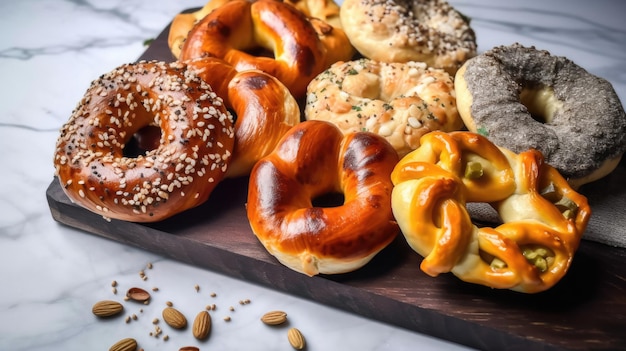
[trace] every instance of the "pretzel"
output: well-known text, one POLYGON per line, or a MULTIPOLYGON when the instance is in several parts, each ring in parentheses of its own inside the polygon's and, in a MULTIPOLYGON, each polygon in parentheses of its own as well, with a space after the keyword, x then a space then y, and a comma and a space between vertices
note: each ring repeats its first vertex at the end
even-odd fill
POLYGON ((292 127, 300 122, 300 112, 298 104, 287 88, 276 78, 258 70, 249 70, 238 72, 231 65, 217 58, 204 58, 186 62, 193 69, 198 76, 211 86, 217 95, 223 98, 225 106, 235 115, 235 141, 230 162, 225 177, 232 178, 249 175, 254 164, 263 157, 269 154, 278 143, 281 137, 292 127))
MULTIPOLYGON (((204 6, 196 11, 180 13, 175 16, 170 26, 168 37, 168 45, 175 58, 179 58, 182 45, 186 39, 189 32, 195 24, 217 8, 233 0, 209 0, 204 6)), ((285 0, 284 2, 293 6, 310 18, 318 19, 327 23, 336 29, 341 29, 341 25, 339 16, 340 8, 333 0, 285 0)))
POLYGON ((256 163, 250 174, 246 210, 252 231, 267 250, 288 268, 307 275, 347 273, 361 268, 394 240, 398 233, 398 227, 393 218, 391 207, 392 186, 389 175, 398 161, 397 153, 385 139, 377 134, 366 132, 343 133, 333 124, 323 121, 304 121, 287 132, 273 151, 256 163), (343 194, 343 202, 337 206, 321 206, 314 199, 333 193, 343 194))
POLYGON ((409 245, 424 258, 420 265, 421 270, 432 277, 448 272, 467 282, 527 293, 541 292, 553 286, 566 274, 590 217, 591 211, 586 198, 572 189, 564 178, 551 166, 545 163, 542 154, 534 149, 517 154, 497 146, 481 135, 468 132, 432 132, 422 137, 420 147, 403 158, 396 166, 391 176, 394 187, 392 198, 393 213, 409 245), (473 202, 488 203, 497 211, 503 223, 495 227, 479 227, 473 223, 466 205, 473 202))
POLYGON ((320 19, 310 18, 295 7, 277 0, 256 0, 252 2, 245 0, 231 0, 224 3, 199 20, 189 31, 180 50, 179 59, 183 61, 201 57, 216 57, 226 61, 238 70, 259 69, 277 78, 289 88, 294 97, 299 98, 305 94, 307 84, 334 61, 350 59, 355 52, 347 37, 340 28, 336 28, 320 19))

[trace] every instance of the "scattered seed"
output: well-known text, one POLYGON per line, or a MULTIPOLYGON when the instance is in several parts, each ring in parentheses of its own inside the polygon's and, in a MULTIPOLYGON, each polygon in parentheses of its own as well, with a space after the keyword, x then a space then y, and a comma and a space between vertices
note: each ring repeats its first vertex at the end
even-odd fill
POLYGON ((287 337, 289 342, 294 349, 301 350, 304 348, 305 344, 305 340, 301 332, 296 328, 292 328, 290 329, 289 329, 287 337))
POLYGON ((137 343, 135 339, 130 338, 126 338, 117 342, 109 348, 109 351, 125 351, 136 350, 137 346, 137 343))
POLYGON ((224 321, 229 322, 231 321, 231 317, 229 316, 225 316, 223 319, 224 321))
POLYGON ((173 305, 174 304, 170 301, 166 301, 166 305, 169 307, 172 307, 173 305))
POLYGON ((286 313, 282 311, 271 311, 266 313, 261 317, 261 321, 266 324, 269 325, 279 325, 285 323, 287 320, 287 313, 286 313))
POLYGON ((150 299, 150 294, 146 291, 143 289, 135 287, 129 289, 126 295, 131 299, 135 301, 142 302, 144 302, 150 299))
POLYGON ((198 284, 197 283, 194 287, 194 289, 197 291, 195 292, 199 292, 200 288, 198 284))
POLYGON ((99 317, 109 317, 114 316, 122 312, 124 308, 122 304, 116 301, 107 300, 103 300, 98 302, 93 305, 92 310, 93 314, 99 317))

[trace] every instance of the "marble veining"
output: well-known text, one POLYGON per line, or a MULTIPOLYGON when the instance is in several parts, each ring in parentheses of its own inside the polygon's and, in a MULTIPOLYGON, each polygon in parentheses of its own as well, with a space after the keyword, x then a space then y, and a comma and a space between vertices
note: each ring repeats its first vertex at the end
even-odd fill
MULTIPOLYGON (((117 66, 134 60, 145 50, 144 41, 157 36, 175 14, 185 9, 204 5, 204 0, 153 1, 149 0, 114 1, 94 0, 25 0, 0 2, 0 102, 0 181, 0 350, 102 350, 124 337, 134 336, 145 350, 175 350, 184 345, 196 343, 189 330, 177 332, 160 325, 169 336, 169 341, 149 335, 155 329, 152 320, 169 299, 190 317, 211 302, 219 307, 213 312, 214 330, 209 340, 200 344, 201 348, 228 350, 288 350, 285 328, 267 328, 258 321, 260 314, 271 309, 283 309, 289 313, 290 325, 302 329, 311 350, 459 350, 465 347, 344 312, 184 264, 59 225, 51 218, 44 193, 53 178, 52 155, 59 128, 65 122, 92 79, 117 66), (124 317, 101 322, 91 314, 91 305, 99 299, 120 298, 130 286, 158 287, 149 305, 126 304, 126 315, 137 314, 137 319, 125 324, 124 317), (118 281, 117 294, 112 294, 112 280, 118 281), (239 305, 240 299, 251 299, 251 304, 239 305), (147 280, 143 281, 138 273, 145 270, 147 280), (230 323, 223 320, 224 316, 231 316, 230 323), (155 268, 145 269, 150 262, 155 268)), ((451 1, 461 12, 470 17, 478 39, 479 51, 516 41, 568 57, 591 72, 610 80, 622 101, 626 101, 626 76, 622 67, 626 59, 626 29, 622 18, 626 3, 621 1, 572 2, 565 0, 500 1, 494 0, 451 1)))

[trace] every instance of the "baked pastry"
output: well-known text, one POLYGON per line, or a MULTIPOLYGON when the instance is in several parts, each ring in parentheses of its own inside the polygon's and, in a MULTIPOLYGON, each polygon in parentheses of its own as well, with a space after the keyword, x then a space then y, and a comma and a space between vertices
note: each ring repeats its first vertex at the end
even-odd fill
POLYGON ((497 145, 519 152, 532 148, 541 151, 548 163, 553 166, 576 188, 583 184, 599 179, 614 170, 626 149, 626 115, 621 103, 610 82, 591 74, 565 57, 553 56, 549 52, 516 44, 496 47, 468 61, 456 74, 455 87, 459 112, 467 128, 488 137, 497 145))
POLYGON ((342 26, 353 46, 364 56, 374 60, 386 62, 404 62, 413 61, 424 62, 430 66, 444 69, 452 75, 468 59, 476 55, 476 38, 467 18, 454 9, 448 2, 441 0, 344 0, 341 6, 340 15, 342 26))
POLYGON ((398 228, 391 211, 391 197, 392 185, 389 176, 398 159, 396 152, 383 138, 373 133, 360 132, 344 135, 335 125, 322 121, 305 121, 292 128, 284 137, 272 153, 258 162, 251 172, 248 191, 247 214, 253 232, 266 249, 283 264, 291 269, 308 275, 345 273, 362 267, 397 236, 398 228), (315 200, 321 196, 336 193, 343 195, 343 202, 326 206, 314 205, 315 200))
POLYGON ((495 145, 485 137, 471 132, 432 132, 422 137, 421 146, 400 160, 391 176, 394 186, 392 197, 392 210, 404 236, 411 247, 424 258, 419 267, 430 276, 451 272, 463 281, 501 289, 509 289, 526 293, 535 293, 547 290, 556 284, 568 271, 592 212, 586 198, 572 189, 558 171, 543 161, 541 153, 533 149, 517 154, 495 145), (491 227, 474 225, 466 206, 474 202, 489 203, 497 212, 504 223, 491 227))
POLYGON ((420 62, 390 63, 379 62, 367 59, 359 59, 345 62, 338 62, 312 80, 307 89, 307 97, 304 111, 306 120, 322 120, 334 123, 345 133, 363 131, 374 132, 386 138, 401 157, 419 146, 421 136, 433 130, 451 131, 461 129, 463 124, 456 107, 456 99, 452 77, 443 70, 430 68, 420 62))
POLYGON ((258 69, 279 79, 291 92, 297 98, 304 96, 308 83, 334 60, 351 58, 354 52, 345 34, 320 20, 312 21, 294 7, 279 0, 259 0, 252 2, 245 0, 232 0, 217 8, 198 22, 190 31, 182 47, 179 59, 184 60, 206 57, 216 57, 226 61, 238 70, 258 69))
POLYGON ((123 65, 93 81, 67 122, 61 129, 54 156, 55 172, 65 193, 75 203, 106 218, 138 222, 160 221, 207 201, 215 186, 224 178, 230 160, 234 143, 234 123, 222 101, 203 80, 183 63, 143 62, 123 65), (159 127, 161 136, 157 147, 135 157, 129 157, 124 154, 124 146, 140 128, 153 125, 159 127))
MULTIPOLYGON (((168 44, 175 58, 179 58, 182 45, 186 39, 189 32, 195 24, 206 16, 215 9, 232 0, 209 0, 204 6, 196 11, 180 13, 175 16, 170 26, 168 37, 168 44)), ((341 29, 341 23, 339 17, 340 7, 332 0, 285 0, 284 2, 293 6, 302 12, 311 19, 313 18, 321 20, 336 28, 341 29)))
POLYGON ((274 77, 257 70, 250 70, 238 72, 232 66, 217 58, 204 58, 186 62, 190 69, 194 70, 197 75, 211 86, 218 96, 222 97, 227 108, 235 115, 235 143, 226 176, 230 178, 249 175, 252 168, 257 161, 271 152, 277 144, 281 137, 292 127, 300 122, 300 109, 297 102, 286 87, 274 77))

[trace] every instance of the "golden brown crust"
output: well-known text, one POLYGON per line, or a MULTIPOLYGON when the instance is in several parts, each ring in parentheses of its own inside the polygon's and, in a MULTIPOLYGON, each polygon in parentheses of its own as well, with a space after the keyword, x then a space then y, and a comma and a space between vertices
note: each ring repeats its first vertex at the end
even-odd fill
POLYGON ((463 123, 456 108, 454 85, 451 75, 440 69, 429 68, 423 63, 414 62, 400 63, 386 63, 365 59, 336 63, 316 77, 308 86, 305 112, 306 120, 324 120, 334 123, 345 133, 367 130, 383 136, 391 143, 401 157, 419 146, 421 136, 433 130, 452 131, 462 129, 463 123))
POLYGON ((390 210, 392 185, 389 176, 398 159, 397 154, 384 139, 372 133, 352 133, 345 136, 332 124, 320 121, 305 121, 294 127, 287 133, 273 152, 256 164, 250 176, 247 211, 252 230, 269 252, 291 269, 310 275, 321 273, 331 274, 347 272, 360 268, 392 241, 399 231, 390 210), (334 207, 318 207, 312 205, 312 200, 327 193, 343 193, 345 200, 342 205, 334 207))
POLYGON ((442 0, 344 0, 341 6, 340 15, 342 26, 354 47, 364 56, 374 60, 386 62, 400 62, 415 61, 424 62, 433 67, 445 69, 448 73, 453 74, 468 59, 476 55, 476 39, 467 19, 455 10, 450 4, 442 0))
POLYGON ((275 78, 261 71, 253 70, 238 72, 231 66, 225 62, 216 58, 205 58, 187 62, 194 71, 214 89, 218 96, 223 97, 226 105, 235 115, 235 141, 232 158, 229 165, 226 177, 236 177, 248 175, 256 162, 271 152, 283 135, 292 127, 300 122, 300 112, 298 104, 287 88, 275 78))
POLYGON ((177 58, 180 56, 181 49, 188 34, 195 24, 215 9, 232 0, 209 0, 202 8, 197 11, 189 13, 180 13, 175 16, 170 26, 168 37, 168 45, 174 57, 177 58))
POLYGON ((450 271, 464 281, 501 289, 510 289, 527 293, 534 293, 546 290, 553 286, 566 274, 587 225, 591 212, 586 198, 575 192, 555 169, 544 162, 541 154, 534 149, 517 154, 498 147, 483 136, 469 132, 433 132, 424 136, 420 147, 402 159, 395 168, 391 176, 394 186, 392 197, 393 213, 409 245, 424 258, 420 267, 426 273, 433 276, 450 271), (469 202, 486 202, 493 206, 505 223, 494 228, 474 226, 466 206, 469 202))
POLYGON ((335 57, 330 46, 341 40, 339 31, 335 31, 330 25, 324 33, 324 39, 319 36, 320 27, 314 27, 304 14, 292 6, 276 0, 260 0, 253 2, 242 0, 233 0, 217 8, 197 23, 190 31, 183 45, 179 59, 184 60, 210 56, 220 58, 232 65, 238 70, 259 69, 277 78, 290 89, 291 93, 297 98, 303 96, 308 82, 326 67, 330 56, 335 57), (253 51, 270 51, 268 56, 253 51))
POLYGON ((56 146, 54 161, 56 173, 65 192, 72 201, 105 217, 137 222, 158 221, 203 203, 224 176, 232 151, 234 140, 233 122, 221 100, 208 85, 182 63, 141 62, 121 66, 94 81, 62 130, 56 146), (149 125, 158 126, 161 130, 161 137, 157 148, 137 157, 124 156, 124 146, 138 130, 149 125))
MULTIPOLYGON (((181 13, 175 16, 170 26, 168 37, 168 44, 175 58, 179 58, 183 43, 186 39, 189 32, 195 24, 215 9, 233 0, 209 0, 202 8, 197 11, 188 13, 181 13)), ((340 8, 333 0, 285 0, 284 2, 293 6, 311 19, 318 19, 340 30, 340 34, 342 34, 339 16, 340 8)), ((345 50, 345 44, 344 47, 337 47, 338 49, 345 50)))

